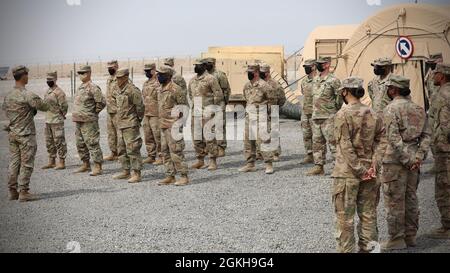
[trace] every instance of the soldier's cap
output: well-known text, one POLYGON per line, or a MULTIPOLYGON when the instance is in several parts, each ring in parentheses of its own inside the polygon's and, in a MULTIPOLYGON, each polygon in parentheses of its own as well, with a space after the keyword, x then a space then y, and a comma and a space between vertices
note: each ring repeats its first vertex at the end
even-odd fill
POLYGON ((448 63, 439 63, 441 64, 437 64, 436 68, 436 72, 439 73, 441 73, 445 75, 450 75, 450 64, 448 63))
POLYGON ((113 60, 107 63, 107 65, 108 68, 111 68, 117 65, 118 65, 118 61, 117 60, 113 60))
POLYGON ((441 53, 437 53, 435 54, 431 54, 427 61, 428 63, 432 63, 436 62, 441 59, 443 59, 443 54, 441 53))
POLYGON ((270 72, 271 67, 270 66, 269 64, 265 63, 261 65, 260 68, 260 72, 265 72, 263 73, 270 72))
POLYGON ((127 76, 129 76, 129 69, 127 68, 122 68, 118 70, 116 74, 116 78, 121 78, 127 76))
POLYGON ((354 89, 363 88, 364 80, 358 77, 351 77, 344 79, 342 82, 342 84, 339 90, 347 89, 354 89))
POLYGON ((144 67, 144 71, 146 71, 156 69, 156 64, 154 63, 148 63, 150 64, 145 64, 144 67))
POLYGON ((15 76, 21 74, 30 72, 28 71, 30 70, 26 67, 22 65, 20 65, 18 66, 13 68, 12 70, 12 74, 15 76))
POLYGON ((205 61, 205 59, 198 58, 194 60, 193 65, 199 65, 207 63, 205 61))
POLYGON ((216 63, 216 58, 210 57, 204 59, 205 63, 209 63, 214 64, 216 63))
POLYGON ((165 58, 164 61, 164 65, 167 65, 173 67, 174 65, 174 58, 172 57, 167 57, 169 58, 165 58))
POLYGON ((91 66, 87 65, 82 65, 84 66, 80 66, 78 71, 77 72, 78 74, 82 73, 91 72, 91 66))
POLYGON ((57 79, 57 72, 55 71, 50 71, 52 72, 48 72, 46 76, 46 79, 49 81, 56 81, 57 79))
POLYGON ((375 60, 374 61, 371 65, 374 66, 391 66, 392 64, 392 60, 391 58, 383 57, 384 58, 380 58, 375 60))
POLYGON ((386 81, 386 86, 393 86, 401 89, 405 89, 410 87, 410 81, 409 79, 399 75, 391 75, 387 82, 386 81))
POLYGON ((173 71, 174 71, 170 66, 166 65, 161 65, 158 69, 157 67, 157 72, 163 74, 168 74, 173 75, 173 71))
POLYGON ((249 65, 248 63, 247 71, 249 72, 253 72, 260 71, 260 65, 257 63, 250 63, 249 65))
POLYGON ((331 61, 331 57, 318 57, 320 58, 316 60, 316 63, 322 64, 325 63, 330 63, 331 61))
POLYGON ((306 66, 313 66, 316 62, 316 60, 314 59, 309 59, 305 60, 305 61, 303 66, 305 67, 306 66))

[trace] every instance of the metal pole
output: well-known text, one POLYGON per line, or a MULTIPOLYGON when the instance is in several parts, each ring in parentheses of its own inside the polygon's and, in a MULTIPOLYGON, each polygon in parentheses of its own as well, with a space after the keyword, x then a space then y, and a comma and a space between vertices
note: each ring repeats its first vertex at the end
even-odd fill
POLYGON ((73 74, 74 72, 73 83, 73 93, 72 97, 74 97, 76 90, 76 73, 77 75, 76 70, 76 65, 74 61, 74 67, 73 74))
POLYGON ((133 83, 134 79, 134 67, 131 67, 131 80, 133 83))
POLYGON ((72 70, 70 74, 71 87, 70 91, 71 93, 71 97, 73 97, 73 76, 74 72, 72 70))

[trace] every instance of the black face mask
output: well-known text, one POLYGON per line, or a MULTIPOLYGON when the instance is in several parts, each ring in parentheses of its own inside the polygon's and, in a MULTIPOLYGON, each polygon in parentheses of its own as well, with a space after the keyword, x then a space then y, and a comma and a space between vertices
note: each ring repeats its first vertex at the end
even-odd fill
POLYGON ((201 75, 206 71, 204 70, 206 70, 204 66, 202 66, 196 65, 194 69, 195 73, 200 76, 201 75))
POLYGON ((386 70, 384 69, 386 68, 376 66, 374 69, 374 74, 378 76, 380 76, 385 75, 386 70))
POLYGON ((259 74, 261 79, 265 80, 266 78, 266 73, 260 72, 259 74))
POLYGON ((322 64, 316 64, 316 67, 319 72, 321 72, 325 71, 325 70, 322 64))
POLYGON ((145 74, 148 79, 150 79, 154 76, 151 74, 151 71, 145 71, 145 74))
POLYGON ((206 66, 206 70, 211 71, 214 69, 214 65, 212 64, 207 64, 206 66))
POLYGON ((115 69, 111 68, 109 68, 108 71, 111 76, 112 76, 116 73, 115 69))
POLYGON ((313 71, 313 68, 310 66, 306 66, 304 67, 306 75, 310 75, 313 71))
POLYGON ((430 62, 431 63, 426 63, 426 66, 425 71, 428 72, 431 68, 431 70, 435 70, 437 65, 438 64, 434 63, 430 62))
POLYGON ((47 81, 47 85, 51 88, 53 88, 55 86, 55 82, 51 81, 47 81))
POLYGON ((255 74, 252 72, 248 72, 248 78, 251 82, 255 77, 255 74))
POLYGON ((159 83, 164 85, 165 84, 169 82, 169 78, 168 75, 164 74, 158 74, 158 79, 159 83))

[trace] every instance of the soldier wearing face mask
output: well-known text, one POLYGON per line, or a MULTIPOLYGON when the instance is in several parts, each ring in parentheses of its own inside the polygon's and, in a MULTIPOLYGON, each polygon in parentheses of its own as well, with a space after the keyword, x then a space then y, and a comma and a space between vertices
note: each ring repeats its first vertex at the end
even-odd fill
POLYGON ((426 65, 426 69, 425 84, 428 97, 429 101, 430 101, 430 105, 432 105, 434 100, 433 95, 438 89, 439 91, 439 87, 434 84, 434 76, 437 64, 439 64, 443 62, 443 57, 442 53, 437 53, 429 56, 431 57, 427 60, 426 65))
MULTIPOLYGON (((172 77, 172 81, 179 86, 180 86, 185 93, 187 92, 187 85, 185 79, 179 74, 177 74, 175 70, 174 70, 174 74, 172 77)), ((173 57, 169 57, 164 60, 164 65, 166 65, 174 69, 174 66, 175 66, 174 59, 173 57)))
POLYGON ((313 150, 313 139, 312 125, 313 103, 313 95, 314 79, 316 76, 316 69, 315 64, 316 60, 312 59, 305 60, 304 66, 306 77, 302 80, 301 84, 301 88, 303 96, 302 109, 301 125, 303 133, 303 139, 305 150, 307 154, 301 163, 302 164, 307 164, 314 163, 313 150))
POLYGON ((106 93, 107 115, 107 126, 108 144, 111 151, 110 155, 104 158, 105 161, 116 161, 118 158, 118 152, 117 148, 118 138, 117 131, 118 133, 117 124, 117 119, 116 115, 117 113, 116 94, 118 90, 116 75, 119 67, 117 62, 118 61, 114 60, 107 63, 109 76, 106 85, 107 88, 106 93))
POLYGON ((65 164, 65 160, 67 153, 67 146, 65 138, 64 123, 68 109, 68 105, 64 91, 56 84, 57 78, 57 71, 47 73, 47 83, 49 88, 44 98, 44 100, 50 107, 46 114, 46 127, 45 132, 47 151, 49 155, 49 163, 41 169, 48 169, 55 168, 55 170, 62 170, 66 168, 65 164), (58 154, 59 160, 58 165, 56 165, 56 158, 58 154))
POLYGON ((392 69, 392 60, 389 58, 381 58, 376 60, 371 64, 374 68, 375 78, 369 82, 368 87, 368 92, 372 102, 372 109, 381 117, 383 116, 383 112, 385 108, 391 101, 387 95, 387 88, 386 83, 389 79, 391 75, 392 69))

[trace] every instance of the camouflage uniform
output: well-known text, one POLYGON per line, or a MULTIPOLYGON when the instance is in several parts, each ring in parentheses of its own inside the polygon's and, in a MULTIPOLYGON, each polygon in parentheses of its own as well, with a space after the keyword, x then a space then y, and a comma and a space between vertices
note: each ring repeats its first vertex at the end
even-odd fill
MULTIPOLYGON (((425 86, 428 98, 430 100, 430 104, 432 104, 433 100, 433 96, 435 92, 439 90, 439 86, 435 86, 434 83, 434 77, 436 69, 434 70, 430 69, 427 73, 424 80, 425 82, 425 86)), ((436 54, 432 54, 428 60, 427 63, 437 63, 441 61, 442 61, 443 57, 442 53, 438 53, 436 54)))
MULTIPOLYGON (((178 74, 174 71, 173 73, 172 80, 176 85, 180 86, 183 91, 183 92, 187 93, 187 84, 185 80, 182 76, 178 74)), ((164 65, 171 66, 169 67, 174 68, 174 58, 166 58, 164 61, 164 65)))
MULTIPOLYGON (((303 96, 302 108, 301 125, 303 133, 303 139, 305 150, 308 155, 313 155, 313 138, 312 125, 313 103, 313 97, 314 77, 306 76, 301 83, 301 88, 303 96)), ((314 60, 307 60, 310 62, 305 62, 305 65, 314 65, 314 60)))
MULTIPOLYGON (((383 112, 386 107, 391 101, 387 94, 387 89, 386 82, 388 82, 391 75, 391 73, 382 79, 380 76, 376 76, 374 79, 369 82, 368 87, 368 93, 370 98, 372 102, 372 108, 382 119, 383 115, 383 112)), ((375 60, 372 64, 372 66, 376 66, 389 67, 392 65, 392 60, 388 58, 382 58, 375 60)))
MULTIPOLYGON (((387 213, 388 231, 391 241, 402 240, 406 238, 415 238, 418 228, 419 207, 416 193, 419 181, 419 170, 412 171, 411 166, 419 160, 423 160, 429 148, 430 142, 430 132, 425 111, 406 97, 398 96, 386 107, 383 118, 385 130, 385 136, 383 137, 381 150, 382 160, 381 182, 383 183, 385 205, 387 213)), ((386 85, 401 88, 409 87, 409 80, 400 76, 392 75, 386 85)))
MULTIPOLYGON (((340 80, 336 78, 334 74, 330 73, 323 78, 319 74, 316 78, 314 83, 313 98, 313 112, 312 117, 313 123, 312 127, 313 131, 313 150, 315 165, 325 166, 327 148, 326 146, 327 142, 332 155, 332 159, 334 160, 336 151, 336 142, 333 135, 334 121, 334 117, 337 112, 342 106, 342 98, 338 95, 338 91, 341 86, 340 80)), ((321 61, 319 58, 318 62, 325 62, 327 59, 323 57, 321 61)))
MULTIPOLYGON (((195 76, 190 82, 188 88, 188 93, 192 103, 195 98, 201 98, 202 105, 196 105, 193 103, 192 118, 192 132, 195 150, 197 159, 203 160, 208 154, 210 158, 217 158, 218 154, 218 146, 216 138, 212 140, 206 140, 203 134, 203 129, 206 123, 214 119, 214 115, 210 118, 204 118, 203 116, 207 106, 216 105, 224 108, 224 97, 220 86, 216 78, 206 71, 200 76, 195 76), (196 132, 195 127, 197 120, 201 120, 201 128, 202 132, 196 132), (198 109, 195 107, 202 107, 198 109)), ((197 123, 198 128, 200 128, 197 123)))
MULTIPOLYGON (((374 111, 362 103, 358 102, 342 109, 336 114, 334 132, 337 143, 337 154, 335 167, 332 175, 334 179, 333 200, 336 216, 336 238, 339 252, 346 253, 355 252, 354 221, 355 211, 357 211, 360 221, 358 225, 359 248, 363 251, 370 251, 368 243, 378 241, 377 220, 377 185, 376 180, 362 181, 363 176, 367 173, 376 158, 376 150, 381 138, 383 126, 381 120, 374 111)), ((362 88, 363 80, 356 78, 350 78, 343 81, 343 88, 362 88)))
MULTIPOLYGON (((44 98, 44 102, 49 106, 49 110, 46 113, 46 127, 45 132, 47 152, 48 152, 50 158, 56 158, 57 153, 60 159, 65 159, 67 154, 67 146, 65 138, 64 123, 65 117, 67 113, 68 109, 68 105, 64 91, 56 85, 51 88, 49 88, 44 98)), ((56 81, 56 72, 47 74, 47 80, 51 80, 56 81)))
MULTIPOLYGON (((149 79, 145 82, 143 86, 142 93, 143 98, 145 107, 145 114, 143 126, 144 129, 145 143, 148 155, 150 158, 155 159, 157 155, 161 158, 161 131, 159 126, 158 103, 158 92, 160 85, 157 79, 149 79)), ((149 70, 154 69, 155 64, 153 64, 147 68, 149 68, 149 70)))
MULTIPOLYGON (((84 162, 89 162, 91 156, 95 163, 103 163, 103 156, 99 141, 100 136, 98 118, 99 113, 105 108, 106 104, 105 98, 102 93, 100 87, 99 87, 90 81, 85 83, 84 83, 79 87, 75 96, 72 116, 73 122, 76 122, 76 129, 75 133, 76 139, 76 144, 80 159, 84 162)), ((84 71, 90 72, 90 67, 86 66, 81 68, 80 72, 84 71)))
POLYGON ((108 144, 110 149, 113 154, 118 155, 118 138, 117 115, 117 108, 116 95, 119 89, 117 85, 116 75, 111 75, 108 79, 106 85, 107 89, 106 94, 107 121, 107 126, 108 144))
MULTIPOLYGON (((184 139, 176 140, 172 137, 172 126, 180 119, 171 115, 172 109, 178 105, 188 105, 186 94, 179 86, 172 82, 169 83, 159 88, 160 92, 158 94, 159 113, 161 133, 161 149, 163 156, 167 177, 174 177, 178 171, 183 176, 187 176, 188 172, 188 168, 186 163, 184 154, 185 144, 184 139)), ((157 69, 159 73, 170 73, 171 71, 167 66, 163 66, 157 69)))
MULTIPOLYGON (((437 97, 433 102, 430 114, 431 127, 433 128, 432 146, 435 152, 435 168, 436 172, 435 187, 435 192, 436 200, 441 216, 441 221, 443 228, 450 230, 450 83, 447 82, 445 85, 441 86, 439 90, 432 95, 437 97)), ((438 64, 436 71, 450 76, 450 64, 438 64)))
MULTIPOLYGON (((135 171, 140 171, 142 168, 142 158, 140 152, 142 145, 142 140, 140 134, 140 130, 141 122, 144 116, 144 106, 141 93, 139 89, 131 83, 127 82, 123 88, 119 88, 116 98, 117 104, 117 115, 118 141, 118 154, 123 170, 130 170, 130 168, 135 171)), ((122 69, 117 72, 118 79, 129 75, 128 69, 122 69)))
MULTIPOLYGON (((9 134, 9 139, 10 159, 8 173, 8 186, 11 191, 19 190, 20 191, 28 191, 30 180, 34 167, 34 162, 37 149, 36 136, 36 132, 34 120, 37 110, 48 111, 48 105, 40 99, 40 97, 24 88, 19 87, 15 87, 5 96, 2 108, 9 121, 9 125, 5 129, 9 134)), ((22 66, 13 69, 13 74, 28 71, 28 69, 22 66)))

